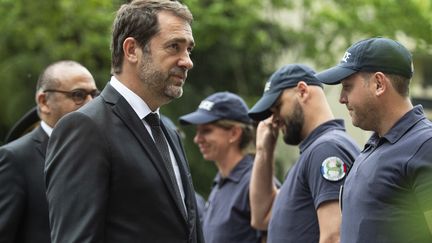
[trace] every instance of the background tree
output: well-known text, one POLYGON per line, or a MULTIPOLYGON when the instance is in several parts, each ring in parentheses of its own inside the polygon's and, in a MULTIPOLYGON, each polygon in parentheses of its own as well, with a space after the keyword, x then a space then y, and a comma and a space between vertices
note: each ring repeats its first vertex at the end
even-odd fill
MULTIPOLYGON (((398 40, 407 46, 417 56, 432 55, 432 2, 428 0, 325 0, 321 1, 305 0, 299 0, 293 8, 298 12, 299 20, 298 28, 293 28, 297 34, 298 38, 296 51, 304 58, 310 58, 317 66, 324 67, 336 64, 342 56, 345 49, 353 43, 361 39, 378 36, 382 36, 398 40)), ((287 10, 281 9, 282 12, 287 10)))

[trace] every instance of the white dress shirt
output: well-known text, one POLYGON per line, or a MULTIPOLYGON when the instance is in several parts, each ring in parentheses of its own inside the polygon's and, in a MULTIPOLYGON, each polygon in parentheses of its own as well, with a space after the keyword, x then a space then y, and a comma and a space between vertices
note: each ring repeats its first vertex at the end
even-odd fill
POLYGON ((53 129, 52 127, 51 127, 46 123, 42 120, 41 119, 40 125, 41 127, 45 132, 48 136, 49 137, 51 136, 53 129))

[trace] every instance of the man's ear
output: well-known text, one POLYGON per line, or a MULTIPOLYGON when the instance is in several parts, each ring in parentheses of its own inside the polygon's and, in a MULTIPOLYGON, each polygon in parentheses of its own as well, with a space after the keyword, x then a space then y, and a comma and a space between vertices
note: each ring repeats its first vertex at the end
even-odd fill
POLYGON ((309 98, 309 86, 303 81, 299 81, 296 86, 296 88, 298 92, 300 99, 304 100, 309 98))
POLYGON ((130 37, 129 37, 125 39, 123 43, 123 49, 125 60, 129 61, 127 62, 135 63, 139 60, 138 56, 140 51, 141 51, 137 42, 134 38, 130 37))
POLYGON ((373 82, 375 82, 375 94, 378 96, 380 96, 384 94, 391 85, 390 81, 383 72, 377 72, 375 74, 374 72, 374 77, 373 82))
POLYGON ((38 106, 39 112, 43 113, 44 114, 49 114, 50 112, 50 107, 48 103, 48 98, 46 93, 42 92, 38 92, 36 95, 35 99, 38 106))

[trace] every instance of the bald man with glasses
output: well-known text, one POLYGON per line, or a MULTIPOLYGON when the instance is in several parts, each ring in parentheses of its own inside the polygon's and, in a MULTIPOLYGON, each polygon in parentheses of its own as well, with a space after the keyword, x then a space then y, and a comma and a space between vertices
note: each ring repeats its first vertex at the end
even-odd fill
POLYGON ((0 147, 0 243, 18 242, 23 243, 30 242, 47 243, 51 242, 47 201, 45 194, 44 171, 44 165, 47 142, 53 128, 59 119, 65 115, 78 109, 99 94, 94 79, 89 71, 78 62, 65 60, 57 62, 50 65, 42 72, 37 83, 35 96, 39 118, 41 119, 40 125, 28 134, 0 147))

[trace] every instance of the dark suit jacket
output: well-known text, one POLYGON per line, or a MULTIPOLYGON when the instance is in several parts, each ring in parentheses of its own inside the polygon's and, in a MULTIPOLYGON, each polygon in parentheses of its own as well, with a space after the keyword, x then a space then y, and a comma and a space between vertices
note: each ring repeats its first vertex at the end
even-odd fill
POLYGON ((48 137, 40 126, 28 134, 0 148, 0 243, 15 242, 20 243, 29 242, 46 243, 50 242, 50 234, 47 201, 45 195, 44 172, 44 159, 48 137))
POLYGON ((154 143, 142 122, 128 103, 109 83, 100 96, 77 111, 67 115, 60 120, 53 132, 48 147, 45 171, 52 241, 56 243, 78 242, 82 243, 91 242, 133 243, 152 242, 172 243, 179 242, 202 242, 202 233, 197 214, 195 197, 190 173, 180 139, 175 131, 162 125, 166 137, 176 157, 181 174, 186 197, 187 216, 181 201, 176 198, 170 178, 154 143))

